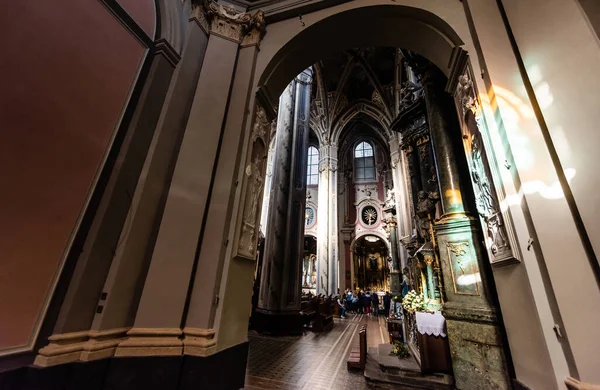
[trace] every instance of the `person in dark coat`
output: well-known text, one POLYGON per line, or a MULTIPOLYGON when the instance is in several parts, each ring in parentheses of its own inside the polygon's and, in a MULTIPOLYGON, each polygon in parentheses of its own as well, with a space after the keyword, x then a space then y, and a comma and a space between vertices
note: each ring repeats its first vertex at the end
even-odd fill
POLYGON ((383 297, 384 309, 384 313, 386 317, 389 316, 391 303, 391 296, 388 290, 383 297))
POLYGON ((379 316, 379 297, 377 293, 375 292, 373 292, 371 296, 372 310, 373 314, 377 316, 378 314, 379 316))

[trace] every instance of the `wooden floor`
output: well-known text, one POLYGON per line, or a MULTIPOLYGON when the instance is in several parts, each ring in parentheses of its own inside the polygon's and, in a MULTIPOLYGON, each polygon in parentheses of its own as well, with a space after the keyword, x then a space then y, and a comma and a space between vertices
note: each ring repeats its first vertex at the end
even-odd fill
POLYGON ((335 390, 350 389, 354 390, 367 389, 404 389, 404 387, 395 387, 388 385, 367 382, 361 372, 349 372, 346 367, 346 361, 351 349, 358 346, 358 329, 363 324, 367 324, 367 342, 369 347, 375 347, 382 343, 387 342, 384 318, 358 314, 354 316, 350 315, 345 319, 336 319, 332 330, 322 334, 307 332, 303 336, 287 337, 265 337, 252 332, 249 336, 250 344, 245 389, 251 390, 290 389, 330 389, 335 390))

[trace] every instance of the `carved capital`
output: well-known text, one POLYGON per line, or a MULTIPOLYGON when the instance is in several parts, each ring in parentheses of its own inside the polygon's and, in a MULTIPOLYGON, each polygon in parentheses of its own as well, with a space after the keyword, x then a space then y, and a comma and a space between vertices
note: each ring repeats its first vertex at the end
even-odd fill
POLYGON ((471 111, 475 117, 479 116, 479 103, 476 91, 468 67, 465 67, 463 74, 458 77, 455 95, 459 102, 463 117, 469 111, 471 111))
POLYGON ((211 0, 202 0, 192 6, 190 20, 194 20, 208 33, 217 35, 223 38, 235 41, 242 44, 243 46, 258 45, 265 33, 265 20, 263 11, 259 10, 254 13, 240 13, 233 8, 219 4, 211 0))

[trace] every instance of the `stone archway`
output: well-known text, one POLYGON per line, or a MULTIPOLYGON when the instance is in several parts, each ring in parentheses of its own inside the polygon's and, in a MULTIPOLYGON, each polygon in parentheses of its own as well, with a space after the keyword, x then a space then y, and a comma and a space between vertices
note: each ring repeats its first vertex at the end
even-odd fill
MULTIPOLYGON (((414 63, 423 77, 423 88, 426 96, 427 116, 436 148, 434 152, 439 159, 438 171, 443 214, 436 231, 440 247, 446 294, 450 296, 447 302, 447 315, 451 348, 455 361, 455 373, 463 377, 459 386, 468 387, 486 380, 481 373, 487 368, 473 370, 472 365, 479 366, 491 359, 501 362, 492 372, 488 370, 484 375, 491 375, 493 385, 499 388, 509 386, 506 358, 501 333, 502 325, 496 314, 495 291, 486 258, 478 243, 479 226, 469 213, 470 182, 462 182, 460 171, 466 164, 456 163, 456 159, 465 160, 464 151, 457 148, 461 133, 448 130, 457 130, 456 107, 452 97, 455 91, 458 77, 462 75, 469 61, 464 48, 464 42, 448 23, 430 11, 406 6, 374 5, 341 12, 318 21, 286 41, 268 61, 257 83, 257 100, 267 111, 276 106, 278 96, 295 76, 327 54, 351 48, 373 46, 386 46, 402 48, 427 59, 426 63, 414 63), (456 290, 455 266, 467 258, 473 278, 482 277, 472 287, 456 290), (481 353, 483 344, 488 345, 493 344, 493 354, 485 355, 481 353), (338 29, 344 25, 354 25, 356 29, 338 29), (467 356, 476 356, 475 361, 470 361, 467 356)), ((389 127, 393 131, 396 123, 392 121, 389 127)), ((337 153, 333 172, 337 171, 337 153)))
POLYGON ((434 63, 446 76, 450 76, 454 64, 458 59, 465 43, 448 22, 429 10, 402 5, 375 5, 365 6, 359 2, 355 8, 326 17, 307 27, 281 45, 271 58, 263 60, 259 58, 259 67, 262 61, 267 61, 257 86, 264 103, 275 107, 279 95, 290 80, 303 70, 328 54, 356 47, 382 46, 401 47, 424 56, 434 63), (339 26, 353 26, 353 29, 340 29, 339 26))

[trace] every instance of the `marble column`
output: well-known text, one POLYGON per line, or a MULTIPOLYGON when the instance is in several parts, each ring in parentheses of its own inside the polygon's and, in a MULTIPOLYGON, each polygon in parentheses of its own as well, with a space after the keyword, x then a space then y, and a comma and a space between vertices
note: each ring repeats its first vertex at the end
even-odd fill
POLYGON ((431 66, 424 70, 424 83, 428 120, 436 161, 442 204, 444 213, 434 228, 437 237, 446 301, 442 310, 446 319, 456 387, 462 389, 483 387, 493 389, 503 389, 511 387, 507 369, 506 355, 494 297, 494 286, 489 263, 484 255, 478 221, 470 215, 468 205, 471 198, 468 178, 461 177, 461 168, 465 173, 466 160, 461 143, 461 135, 453 99, 444 91, 445 79, 435 67, 431 66))
POLYGON ((273 334, 298 333, 302 331, 299 315, 301 287, 301 263, 303 252, 304 220, 303 216, 306 202, 306 165, 308 142, 308 122, 310 106, 310 93, 313 70, 309 68, 295 78, 280 96, 275 143, 274 169, 270 196, 266 238, 259 300, 256 312, 256 326, 259 331, 273 334))

